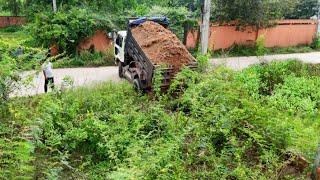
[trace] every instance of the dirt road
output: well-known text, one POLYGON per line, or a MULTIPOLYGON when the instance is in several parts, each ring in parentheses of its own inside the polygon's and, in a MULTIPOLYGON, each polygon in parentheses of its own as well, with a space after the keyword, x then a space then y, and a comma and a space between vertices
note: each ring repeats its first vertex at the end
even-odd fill
MULTIPOLYGON (((74 87, 95 85, 94 84, 108 81, 117 82, 122 81, 118 76, 118 67, 100 67, 98 68, 80 68, 58 69, 54 69, 55 83, 57 86, 61 86, 63 79, 67 77, 67 78, 72 80, 74 87)), ((31 75, 32 79, 31 80, 31 85, 27 87, 23 87, 12 94, 11 96, 25 96, 39 94, 44 93, 44 78, 42 72, 38 73, 34 71, 28 71, 30 72, 25 72, 21 75, 25 79, 31 75)))
MULTIPOLYGON (((74 87, 85 86, 89 86, 98 83, 110 81, 115 82, 122 81, 118 77, 118 67, 101 67, 99 68, 82 68, 60 69, 54 69, 55 78, 55 82, 58 86, 62 84, 64 78, 68 77, 74 81, 74 87)), ((230 68, 237 70, 240 70, 248 67, 251 65, 256 64, 263 61, 269 62, 275 60, 282 61, 280 60, 294 59, 298 59, 304 62, 309 63, 320 63, 320 52, 313 52, 315 53, 294 54, 280 55, 276 55, 260 57, 240 57, 226 58, 212 59, 210 64, 217 65, 225 65, 230 68)), ((34 71, 22 73, 24 77, 31 74, 34 75, 31 83, 31 87, 18 89, 12 96, 25 96, 39 94, 44 93, 44 79, 42 73, 36 74, 34 71)))
POLYGON ((310 63, 319 64, 320 62, 320 52, 314 52, 310 53, 292 54, 275 55, 271 55, 259 57, 254 56, 248 57, 238 57, 224 58, 220 58, 212 59, 211 62, 214 65, 224 65, 228 67, 236 70, 240 70, 248 67, 254 64, 257 64, 261 62, 270 62, 275 60, 277 61, 281 61, 291 59, 298 59, 306 63, 310 63))

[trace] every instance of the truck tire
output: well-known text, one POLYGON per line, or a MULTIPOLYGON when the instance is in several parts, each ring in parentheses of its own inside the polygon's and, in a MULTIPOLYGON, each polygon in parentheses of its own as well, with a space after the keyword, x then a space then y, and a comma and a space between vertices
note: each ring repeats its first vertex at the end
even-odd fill
POLYGON ((118 62, 118 74, 121 79, 122 77, 123 79, 124 75, 123 72, 124 74, 123 69, 123 63, 122 62, 118 62))
POLYGON ((142 92, 142 88, 140 80, 136 78, 136 79, 133 80, 134 89, 138 92, 142 92))

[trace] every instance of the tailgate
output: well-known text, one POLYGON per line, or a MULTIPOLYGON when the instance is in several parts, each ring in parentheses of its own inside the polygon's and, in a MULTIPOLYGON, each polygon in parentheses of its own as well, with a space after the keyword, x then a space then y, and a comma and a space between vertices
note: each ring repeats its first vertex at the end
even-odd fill
MULTIPOLYGON (((163 78, 161 87, 165 89, 169 87, 172 81, 175 77, 175 75, 178 73, 175 73, 173 66, 165 67, 166 68, 159 66, 155 66, 155 71, 157 70, 161 70, 162 76, 163 78)), ((186 67, 190 68, 191 70, 195 70, 199 67, 198 66, 197 62, 193 62, 189 64, 186 67)))

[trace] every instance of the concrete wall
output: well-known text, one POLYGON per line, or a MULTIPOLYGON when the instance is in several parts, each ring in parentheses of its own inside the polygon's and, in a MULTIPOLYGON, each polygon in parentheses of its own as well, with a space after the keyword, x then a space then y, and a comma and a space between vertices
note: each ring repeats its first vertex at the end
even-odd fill
MULTIPOLYGON (((316 20, 282 20, 282 21, 278 21, 276 26, 270 28, 262 29, 257 30, 252 27, 246 27, 242 29, 238 29, 236 25, 232 24, 228 25, 212 25, 210 34, 209 43, 209 48, 212 50, 227 49, 231 47, 236 44, 241 45, 251 45, 255 43, 256 39, 260 36, 265 36, 265 47, 287 47, 301 45, 306 45, 311 44, 316 34, 318 25, 316 20)), ((187 35, 186 44, 187 48, 195 48, 199 40, 199 34, 198 30, 190 30, 187 35)))
POLYGON ((0 16, 0 28, 3 28, 9 26, 18 25, 22 25, 26 23, 26 19, 25 17, 17 16, 0 16))
POLYGON ((92 48, 94 48, 95 51, 101 52, 105 52, 111 48, 113 47, 113 40, 109 38, 108 39, 107 33, 101 30, 97 30, 94 35, 89 38, 84 39, 78 46, 77 50, 79 51, 88 50, 92 48))

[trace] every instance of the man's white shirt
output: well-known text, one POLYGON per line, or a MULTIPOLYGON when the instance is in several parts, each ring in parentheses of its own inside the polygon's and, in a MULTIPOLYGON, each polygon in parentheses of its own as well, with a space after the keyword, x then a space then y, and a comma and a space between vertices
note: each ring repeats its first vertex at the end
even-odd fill
POLYGON ((50 62, 43 64, 42 68, 47 78, 53 78, 54 77, 52 67, 52 63, 50 62))

